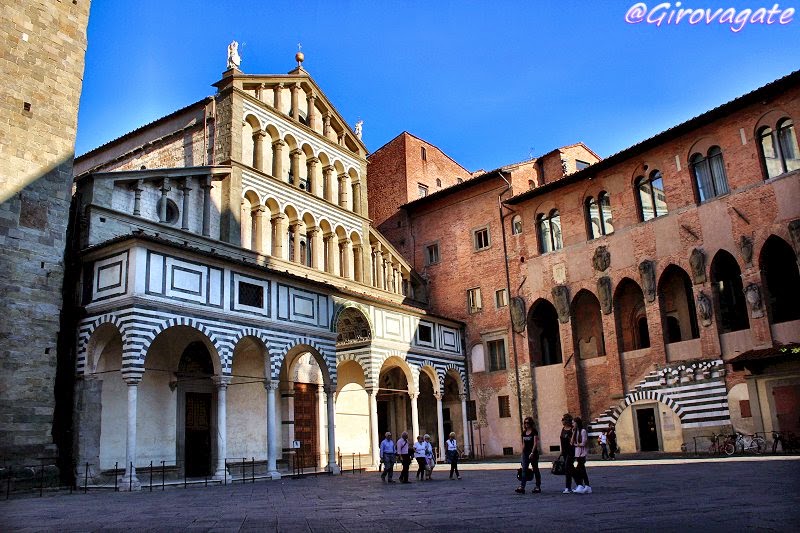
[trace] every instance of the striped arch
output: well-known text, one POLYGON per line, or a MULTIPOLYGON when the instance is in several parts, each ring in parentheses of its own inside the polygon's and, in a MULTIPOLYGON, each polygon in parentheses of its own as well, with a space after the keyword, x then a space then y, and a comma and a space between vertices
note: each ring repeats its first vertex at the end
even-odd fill
POLYGON ((263 330, 250 327, 241 328, 238 333, 228 340, 221 342, 221 344, 228 346, 229 354, 230 352, 231 368, 234 351, 239 342, 246 337, 253 337, 258 339, 263 343, 267 353, 269 367, 265 367, 265 373, 267 368, 272 368, 270 364, 273 358, 269 337, 267 335, 263 330))
POLYGON ((364 375, 365 387, 366 389, 374 387, 378 380, 373 380, 371 366, 371 359, 368 352, 349 352, 347 353, 337 353, 336 358, 337 369, 340 364, 349 361, 354 361, 361 367, 364 375))
POLYGON ((404 351, 394 349, 390 349, 374 358, 375 363, 374 368, 375 374, 375 383, 378 383, 380 372, 387 360, 392 357, 396 357, 404 361, 408 367, 411 377, 410 383, 413 383, 415 392, 419 390, 419 366, 411 361, 408 354, 404 351))
POLYGON ((101 325, 108 324, 114 325, 118 330, 122 338, 123 347, 127 342, 127 338, 125 326, 117 316, 113 313, 107 313, 96 317, 93 321, 84 324, 80 326, 76 361, 76 373, 79 374, 85 372, 88 345, 94 333, 101 325))
POLYGON ((451 363, 445 366, 445 374, 449 372, 456 373, 459 377, 459 390, 460 394, 466 394, 466 383, 465 374, 463 368, 451 363))
MULTIPOLYGON (((193 328, 204 334, 212 344, 218 354, 221 371, 223 375, 231 375, 232 345, 228 342, 220 342, 216 334, 206 326, 203 322, 191 317, 173 317, 164 321, 155 328, 143 336, 140 354, 140 360, 141 368, 144 369, 144 361, 153 341, 159 335, 172 327, 179 326, 184 326, 193 328)), ((123 351, 123 367, 125 367, 125 354, 123 351)))
POLYGON ((320 354, 324 361, 330 382, 331 387, 336 387, 337 383, 336 357, 330 355, 326 349, 315 339, 307 337, 298 337, 289 342, 276 348, 274 343, 267 346, 271 355, 276 353, 275 357, 270 356, 270 379, 279 379, 280 371, 282 367, 287 353, 294 348, 302 346, 307 346, 312 348, 320 354))
POLYGON ((417 377, 416 389, 419 393, 419 374, 423 372, 427 373, 429 378, 434 378, 431 374, 435 375, 436 380, 430 379, 434 385, 434 394, 441 393, 444 391, 444 375, 431 360, 426 359, 419 362, 419 370, 417 377))

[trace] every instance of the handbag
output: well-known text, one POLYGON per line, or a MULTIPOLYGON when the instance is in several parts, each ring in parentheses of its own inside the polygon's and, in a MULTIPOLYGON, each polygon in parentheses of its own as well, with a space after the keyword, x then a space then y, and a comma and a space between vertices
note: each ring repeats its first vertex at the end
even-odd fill
POLYGON ((552 463, 551 472, 554 475, 565 475, 565 462, 564 457, 560 456, 552 463))
MULTIPOLYGON (((529 467, 525 470, 525 475, 526 481, 532 481, 534 477, 534 473, 532 469, 529 467)), ((518 468, 517 471, 517 479, 521 481, 522 479, 522 468, 518 468)))

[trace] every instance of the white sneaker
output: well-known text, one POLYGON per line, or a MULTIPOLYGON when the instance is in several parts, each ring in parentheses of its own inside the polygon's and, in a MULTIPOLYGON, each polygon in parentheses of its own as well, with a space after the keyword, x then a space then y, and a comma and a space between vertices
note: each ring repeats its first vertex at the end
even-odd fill
POLYGON ((592 489, 590 486, 586 485, 584 489, 583 494, 590 494, 592 493, 592 489))
POLYGON ((585 487, 582 485, 578 485, 573 491, 574 493, 579 494, 583 494, 585 491, 585 487))
POLYGON ((574 491, 570 490, 572 489, 566 488, 562 491, 562 494, 570 494, 574 491))

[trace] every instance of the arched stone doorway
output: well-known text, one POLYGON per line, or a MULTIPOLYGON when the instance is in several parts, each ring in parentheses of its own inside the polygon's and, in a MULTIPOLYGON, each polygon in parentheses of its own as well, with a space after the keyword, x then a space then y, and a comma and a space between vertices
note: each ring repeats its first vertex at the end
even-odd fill
POLYGON ((288 467, 303 468, 316 468, 324 464, 324 457, 328 455, 327 428, 328 430, 326 387, 330 388, 331 381, 323 356, 314 348, 304 345, 298 345, 287 352, 280 370, 278 392, 280 396, 279 402, 281 427, 281 455, 288 467), (299 448, 294 447, 299 443, 299 448))
POLYGON ((627 352, 650 347, 650 337, 644 301, 643 292, 637 283, 628 278, 624 278, 618 285, 614 297, 615 319, 620 352, 627 352))
POLYGON ((208 349, 201 341, 194 341, 184 348, 180 358, 176 375, 177 379, 178 409, 176 455, 183 464, 185 475, 189 477, 201 477, 213 474, 212 453, 212 419, 214 392, 213 381, 214 369, 208 349))
POLYGON ((356 360, 345 360, 337 366, 336 419, 336 423, 338 447, 344 457, 356 455, 365 456, 371 454, 371 427, 370 398, 367 389, 364 368, 356 360))
POLYGON ((750 328, 747 314, 740 267, 732 255, 724 250, 719 250, 711 263, 710 271, 714 301, 714 305, 717 318, 719 333, 723 334, 750 328))
POLYGON ((800 276, 798 269, 798 260, 791 247, 786 241, 775 236, 769 236, 760 253, 759 264, 762 272, 766 306, 769 319, 771 324, 800 320, 800 276))
POLYGON ((555 307, 548 300, 538 299, 530 308, 527 320, 529 352, 531 360, 535 367, 557 364, 562 362, 562 358, 558 317, 555 307))
POLYGON ((699 331, 691 282, 687 273, 680 267, 673 265, 669 265, 662 274, 658 284, 658 288, 665 340, 666 344, 675 343, 699 338, 699 331))
MULTIPOLYGON (((438 440, 438 431, 437 404, 436 394, 438 393, 438 380, 432 367, 425 367, 420 371, 419 378, 418 415, 419 435, 429 434, 435 444, 438 440)), ((412 437, 416 438, 417 434, 412 437)))

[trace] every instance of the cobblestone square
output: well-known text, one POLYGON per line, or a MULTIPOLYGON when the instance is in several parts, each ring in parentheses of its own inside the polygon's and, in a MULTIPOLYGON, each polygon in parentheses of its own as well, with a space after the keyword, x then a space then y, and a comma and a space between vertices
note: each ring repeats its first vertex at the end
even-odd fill
POLYGON ((449 481, 444 464, 434 472, 434 481, 406 485, 382 483, 377 472, 314 477, 203 488, 172 488, 164 492, 61 494, 39 497, 16 497, 0 503, 0 530, 9 531, 103 531, 107 530, 162 531, 190 530, 205 531, 557 531, 561 530, 680 531, 701 527, 704 532, 754 529, 780 531, 795 530, 800 520, 800 501, 795 482, 800 476, 800 461, 789 458, 744 461, 631 461, 616 463, 590 463, 589 476, 594 492, 590 495, 563 495, 564 481, 543 469, 543 493, 515 495, 515 472, 509 464, 463 465, 461 481, 449 481))

